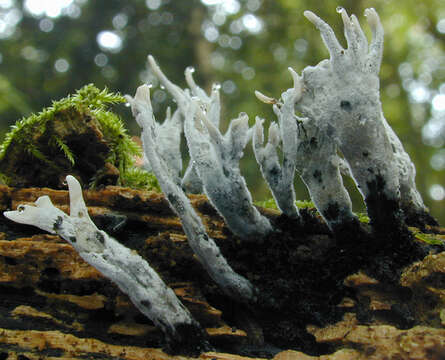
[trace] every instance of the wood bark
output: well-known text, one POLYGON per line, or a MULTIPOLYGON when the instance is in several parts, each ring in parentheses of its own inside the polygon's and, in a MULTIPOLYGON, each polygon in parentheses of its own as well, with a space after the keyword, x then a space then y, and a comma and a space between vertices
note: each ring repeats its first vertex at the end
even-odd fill
MULTIPOLYGON (((301 359, 383 359, 388 352, 401 359, 443 359, 445 352, 445 293, 443 282, 445 275, 445 253, 430 255, 424 260, 409 267, 402 276, 401 286, 387 285, 360 272, 345 276, 345 286, 355 294, 352 298, 345 293, 335 306, 344 312, 343 318, 334 323, 321 325, 306 324, 307 332, 331 355, 310 356, 298 351, 273 348, 264 339, 265 327, 261 325, 254 312, 230 301, 223 296, 205 273, 189 248, 180 223, 161 194, 110 186, 98 191, 83 191, 91 216, 98 226, 147 259, 206 330, 212 344, 219 351, 201 354, 201 359, 241 359, 245 356, 280 360, 301 359), (402 299, 409 292, 406 305, 418 310, 413 321, 404 329, 398 329, 392 319, 402 299), (365 320, 359 316, 365 312, 374 316, 365 320)), ((79 257, 71 246, 57 236, 44 234, 36 228, 15 224, 2 217, 0 223, 0 359, 168 359, 174 357, 162 351, 163 342, 162 335, 148 319, 144 318, 117 287, 79 257)), ((230 232, 203 195, 191 196, 192 203, 202 218, 211 237, 217 240, 237 269, 244 272, 254 281, 261 282, 256 273, 249 273, 249 264, 238 264, 224 244, 240 242, 230 232)), ((56 206, 69 213, 68 191, 43 188, 18 189, 0 185, 0 210, 15 209, 18 204, 34 202, 39 196, 48 195, 56 206)), ((263 213, 273 221, 281 221, 277 211, 262 209, 263 213)), ((324 229, 318 236, 319 245, 329 238, 324 229)))

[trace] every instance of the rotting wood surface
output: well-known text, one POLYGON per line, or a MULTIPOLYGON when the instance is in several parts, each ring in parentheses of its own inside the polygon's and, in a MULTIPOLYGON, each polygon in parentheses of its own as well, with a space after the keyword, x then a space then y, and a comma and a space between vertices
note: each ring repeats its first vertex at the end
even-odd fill
MULTIPOLYGON (((430 256, 421 263, 412 265, 402 276, 402 286, 416 291, 406 301, 410 309, 419 309, 412 324, 404 329, 396 329, 397 323, 392 320, 404 295, 400 288, 388 286, 361 273, 351 274, 345 279, 346 286, 353 290, 336 305, 344 311, 343 320, 324 326, 307 325, 307 331, 329 355, 311 356, 298 351, 279 349, 271 349, 263 344, 263 329, 252 314, 225 299, 202 269, 189 248, 180 224, 160 194, 110 186, 101 190, 84 192, 91 216, 99 226, 126 245, 143 254, 207 331, 211 342, 220 352, 201 354, 202 359, 242 359, 241 354, 259 358, 269 358, 274 356, 276 360, 321 359, 383 359, 388 353, 401 359, 442 359, 445 354, 445 292, 442 281, 445 275, 445 253, 430 256)), ((43 234, 36 228, 14 224, 2 217, 0 224, 0 359, 163 359, 174 358, 160 350, 163 344, 162 335, 148 320, 144 318, 117 287, 81 259, 71 247, 57 236, 43 234)), ((49 195, 55 205, 69 213, 68 191, 45 189, 15 189, 0 185, 0 210, 15 209, 19 203, 33 203, 39 196, 49 195)), ((202 217, 210 235, 220 243, 236 241, 204 196, 191 196, 192 203, 202 217)), ((271 210, 264 210, 267 216, 276 221, 278 213, 271 210)), ((322 233, 317 236, 321 244, 327 235, 322 233)), ((256 274, 249 274, 255 280, 256 274)))

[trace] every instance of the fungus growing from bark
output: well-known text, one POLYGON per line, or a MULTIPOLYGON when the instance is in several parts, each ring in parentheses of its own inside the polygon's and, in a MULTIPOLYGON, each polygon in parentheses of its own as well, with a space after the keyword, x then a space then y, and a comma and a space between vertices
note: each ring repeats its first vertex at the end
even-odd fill
POLYGON ((194 83, 190 70, 186 70, 186 78, 191 88, 190 91, 184 91, 170 81, 162 72, 151 55, 148 59, 153 71, 160 81, 175 99, 184 117, 184 130, 192 162, 202 183, 204 191, 213 205, 225 220, 228 226, 233 233, 245 239, 257 239, 266 236, 272 229, 268 219, 261 215, 253 205, 252 198, 239 168, 239 161, 243 154, 243 150, 250 138, 247 114, 241 113, 237 119, 232 120, 225 135, 221 134, 218 128, 220 111, 219 88, 214 86, 210 97, 194 83))
MULTIPOLYGON (((422 224, 436 222, 429 215, 415 186, 415 169, 401 143, 384 118, 380 101, 378 74, 382 55, 383 30, 376 12, 372 8, 365 11, 373 36, 370 46, 355 16, 349 17, 344 9, 340 9, 348 47, 342 48, 329 25, 309 10, 305 12, 306 18, 316 25, 330 54, 330 60, 324 60, 314 67, 306 67, 300 76, 290 68, 294 83, 277 101, 256 91, 258 99, 272 105, 279 122, 270 125, 268 143, 264 146, 263 119, 257 118, 254 130, 249 128, 247 115, 242 113, 230 123, 226 134, 221 134, 219 127, 221 106, 218 87, 214 86, 209 95, 195 83, 190 67, 184 72, 189 89, 182 90, 164 75, 152 57, 148 58, 153 72, 178 103, 178 108, 172 115, 169 109, 165 123, 160 126, 155 120, 151 103, 149 85, 139 86, 134 97, 126 96, 133 114, 142 131, 141 135, 147 167, 155 174, 170 206, 180 219, 190 247, 213 281, 232 299, 249 305, 258 304, 259 290, 245 277, 234 271, 206 230, 201 219, 195 211, 184 191, 204 191, 233 234, 243 239, 260 241, 275 231, 272 223, 253 206, 252 198, 239 169, 239 163, 246 145, 252 135, 255 157, 281 211, 290 218, 299 219, 300 213, 296 205, 293 184, 295 172, 302 178, 317 209, 331 230, 335 233, 349 224, 358 225, 358 219, 351 211, 351 201, 342 181, 341 171, 352 176, 365 201, 372 226, 379 230, 393 226, 396 231, 405 229, 404 221, 417 214, 422 224), (191 160, 181 180, 182 161, 179 146, 182 128, 186 138, 191 160), (279 160, 279 146, 282 146, 283 162, 279 160), (297 117, 295 109, 304 116, 297 117)), ((53 206, 48 197, 40 197, 33 206, 20 204, 16 211, 7 211, 3 215, 16 222, 33 225, 64 238, 78 251, 81 257, 117 284, 130 298, 139 310, 152 320, 163 331, 173 344, 189 344, 195 353, 209 348, 206 337, 200 326, 146 261, 97 228, 89 217, 79 182, 72 176, 67 176, 70 198, 70 216, 53 206)), ((412 241, 411 235, 400 241, 412 241)))
POLYGON ((209 237, 201 220, 194 210, 187 197, 179 184, 175 183, 170 174, 169 164, 164 160, 159 152, 156 136, 156 125, 151 104, 149 86, 143 85, 138 88, 134 98, 127 95, 127 99, 131 105, 133 114, 142 131, 141 136, 143 140, 145 153, 158 180, 162 190, 166 196, 170 206, 180 219, 190 245, 201 263, 212 278, 228 296, 246 302, 254 302, 256 296, 254 287, 248 280, 234 272, 221 253, 213 239, 209 237))
MULTIPOLYGON (((309 118, 301 118, 295 115, 294 106, 302 97, 302 80, 293 70, 289 68, 294 82, 294 87, 281 94, 281 101, 272 101, 274 110, 280 124, 273 123, 269 129, 269 143, 262 149, 263 137, 262 123, 257 119, 256 130, 253 137, 255 155, 264 176, 280 209, 289 216, 293 217, 298 216, 295 204, 295 198, 293 186, 294 174, 296 170, 309 190, 312 201, 315 206, 333 232, 340 228, 358 222, 352 211, 352 205, 348 194, 343 185, 339 167, 340 163, 336 145, 323 130, 319 128, 314 120, 309 118), (283 164, 282 169, 278 162, 278 157, 276 149, 280 141, 278 133, 280 134, 283 148, 283 164), (276 130, 279 125, 280 131, 276 130)), ((272 103, 267 97, 256 91, 257 98, 268 103, 272 103)))
POLYGON ((172 348, 190 347, 192 352, 197 353, 210 349, 205 333, 197 321, 193 319, 189 312, 178 299, 175 294, 141 256, 121 244, 116 240, 97 228, 90 218, 82 194, 80 183, 72 176, 67 176, 66 181, 68 185, 70 198, 70 216, 55 207, 47 196, 38 197, 34 205, 19 205, 17 210, 4 212, 5 216, 10 220, 23 224, 32 225, 53 234, 57 234, 73 246, 83 259, 98 270, 106 277, 115 282, 123 292, 129 296, 134 305, 158 327, 163 331, 172 348))

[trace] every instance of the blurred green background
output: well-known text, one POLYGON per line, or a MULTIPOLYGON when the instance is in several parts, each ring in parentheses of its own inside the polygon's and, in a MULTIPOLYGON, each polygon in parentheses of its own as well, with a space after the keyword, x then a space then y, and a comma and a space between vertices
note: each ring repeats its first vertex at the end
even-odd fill
MULTIPOLYGON (((342 5, 348 12, 357 14, 368 35, 369 31, 362 13, 366 7, 374 7, 380 15, 385 29, 385 49, 381 73, 381 92, 385 116, 400 138, 417 167, 417 184, 433 215, 445 224, 445 4, 444 0, 405 1, 385 0, 316 1, 302 0, 191 0, 186 1, 160 0, 0 0, 0 134, 2 138, 12 123, 89 83, 123 93, 133 94, 137 86, 144 82, 154 82, 153 101, 158 119, 162 119, 166 107, 174 104, 164 90, 158 86, 146 63, 147 53, 153 55, 171 80, 184 87, 183 70, 190 65, 196 67, 195 80, 207 89, 213 81, 221 84, 225 123, 242 111, 248 113, 252 124, 256 115, 275 120, 270 107, 258 101, 252 92, 257 89, 268 95, 277 97, 292 84, 286 67, 291 66, 299 72, 307 65, 314 65, 328 56, 317 31, 303 16, 303 10, 310 9, 330 23, 343 43, 341 20, 335 8, 342 5)), ((270 195, 261 178, 249 145, 242 163, 242 171, 256 200, 268 199, 270 195)), ((127 123, 131 134, 138 134, 138 128, 124 105, 117 109, 127 123)), ((363 204, 356 190, 349 184, 355 210, 363 209, 363 204)), ((296 179, 297 199, 307 199, 308 195, 300 181, 296 179)))

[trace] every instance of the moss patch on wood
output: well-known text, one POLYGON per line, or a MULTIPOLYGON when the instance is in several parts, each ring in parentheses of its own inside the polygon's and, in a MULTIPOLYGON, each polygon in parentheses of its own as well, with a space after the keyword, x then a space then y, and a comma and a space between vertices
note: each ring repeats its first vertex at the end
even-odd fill
POLYGON ((38 186, 59 189, 64 187, 63 180, 67 174, 77 175, 85 187, 94 187, 100 185, 120 185, 147 189, 158 188, 157 182, 154 176, 134 166, 136 156, 141 156, 141 149, 128 135, 121 119, 108 108, 112 105, 126 101, 120 94, 112 93, 106 89, 100 90, 90 83, 79 90, 75 94, 54 102, 51 107, 46 108, 40 112, 18 121, 12 127, 0 147, 0 174, 4 182, 10 186, 21 187, 38 186))

